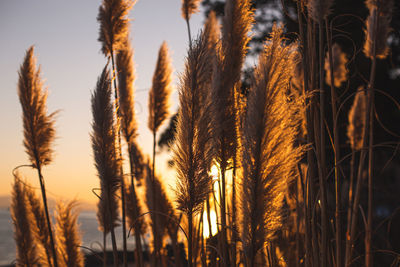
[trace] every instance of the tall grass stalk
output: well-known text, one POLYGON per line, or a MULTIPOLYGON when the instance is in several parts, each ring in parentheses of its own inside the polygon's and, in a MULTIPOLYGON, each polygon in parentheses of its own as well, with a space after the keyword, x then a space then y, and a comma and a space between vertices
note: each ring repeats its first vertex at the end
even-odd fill
POLYGON ((339 131, 337 123, 337 103, 336 94, 334 86, 335 84, 334 67, 333 54, 332 39, 331 32, 329 26, 328 20, 326 17, 325 21, 326 35, 328 47, 329 68, 330 80, 331 96, 332 118, 333 123, 334 147, 333 146, 334 154, 335 185, 336 211, 335 209, 336 227, 336 258, 337 266, 342 266, 343 259, 342 258, 342 235, 341 212, 341 205, 340 201, 341 193, 341 183, 339 170, 340 168, 339 164, 340 158, 340 148, 339 131))
POLYGON ((97 81, 97 85, 91 99, 93 120, 92 125, 93 130, 91 136, 95 164, 98 174, 100 180, 101 192, 97 215, 100 225, 101 230, 105 233, 111 232, 112 245, 113 249, 114 266, 118 267, 118 253, 116 243, 114 227, 117 225, 118 217, 118 206, 117 191, 120 186, 121 177, 120 168, 121 161, 118 158, 115 141, 115 135, 113 107, 111 100, 111 85, 110 74, 106 65, 97 81))
MULTIPOLYGON (((121 116, 119 106, 119 94, 117 84, 117 71, 115 61, 115 53, 119 50, 124 48, 129 31, 129 24, 128 13, 136 1, 130 0, 103 0, 102 4, 99 9, 99 13, 97 19, 100 23, 100 32, 98 40, 102 43, 102 51, 107 58, 111 59, 112 65, 114 87, 116 123, 117 143, 118 144, 117 149, 120 162, 123 160, 122 156, 121 135, 120 130, 121 116)), ((127 244, 126 240, 127 236, 126 231, 125 200, 125 182, 122 176, 121 177, 120 185, 122 220, 123 248, 123 265, 127 267, 127 244)), ((123 165, 120 163, 121 173, 121 176, 123 174, 123 165)))
POLYGON ((43 83, 40 76, 40 69, 36 70, 34 54, 34 48, 32 45, 27 51, 23 63, 20 68, 18 86, 18 93, 23 113, 24 143, 25 148, 33 167, 37 169, 45 212, 50 240, 54 266, 58 267, 56 251, 53 236, 50 218, 48 210, 45 183, 42 173, 42 166, 49 164, 52 160, 52 150, 51 146, 55 138, 54 119, 55 113, 47 114, 47 109, 46 105, 47 97, 47 93, 42 90, 43 83))
POLYGON ((209 64, 211 57, 209 53, 208 44, 203 35, 197 40, 195 41, 194 46, 190 49, 186 60, 185 71, 181 78, 179 94, 180 107, 178 115, 176 141, 176 146, 174 149, 174 161, 177 168, 177 184, 176 191, 178 207, 187 216, 189 229, 188 228, 189 239, 188 243, 189 267, 196 266, 193 252, 194 247, 193 228, 193 218, 203 210, 203 204, 208 197, 211 186, 211 180, 208 173, 211 167, 213 156, 213 152, 210 141, 211 141, 210 104, 210 100, 209 96, 211 83, 212 65, 209 64))
POLYGON ((226 208, 226 171, 232 164, 232 160, 236 157, 234 154, 236 150, 237 143, 236 122, 236 97, 238 86, 236 86, 240 79, 241 71, 247 51, 247 45, 250 39, 249 34, 253 21, 253 11, 251 10, 250 1, 246 0, 228 0, 225 5, 225 11, 222 26, 222 40, 220 48, 217 54, 216 66, 213 77, 213 87, 212 91, 213 107, 213 132, 214 146, 216 153, 216 160, 220 167, 221 173, 221 225, 222 229, 220 243, 222 254, 226 264, 230 265, 227 237, 226 208))
POLYGON ((198 11, 198 7, 200 2, 200 0, 182 0, 182 7, 181 9, 182 13, 182 17, 185 19, 187 27, 189 43, 189 47, 191 50, 192 46, 192 41, 191 34, 190 25, 189 21, 192 14, 196 13, 198 11))
MULTIPOLYGON (((149 93, 149 98, 148 103, 149 113, 148 126, 151 131, 153 136, 152 179, 154 183, 155 172, 156 146, 156 135, 157 131, 169 114, 169 100, 172 89, 172 69, 171 60, 169 55, 167 43, 163 42, 159 50, 156 68, 153 77, 152 87, 149 93)), ((158 244, 156 233, 153 231, 154 242, 158 244)), ((157 266, 158 251, 154 250, 156 263, 157 266)), ((153 192, 153 198, 157 197, 156 196, 155 192, 153 192)), ((156 203, 155 198, 152 203, 156 203)), ((158 207, 154 206, 155 210, 158 207)), ((156 217, 154 217, 155 221, 156 217)))
POLYGON ((364 48, 364 54, 372 60, 369 84, 368 84, 370 104, 368 108, 369 116, 369 122, 367 119, 365 123, 369 123, 368 164, 368 199, 367 226, 365 240, 365 266, 370 267, 373 265, 372 240, 373 207, 373 156, 374 130, 373 132, 374 123, 375 97, 374 86, 376 71, 376 62, 377 58, 384 59, 387 55, 389 50, 386 43, 390 27, 391 14, 393 9, 393 1, 389 0, 368 0, 366 3, 370 11, 370 15, 366 23, 366 40, 364 48), (370 45, 372 50, 367 49, 370 45))
MULTIPOLYGON (((137 197, 134 180, 135 174, 135 157, 137 153, 133 150, 138 147, 134 144, 137 133, 137 126, 134 107, 134 94, 133 83, 135 78, 133 62, 133 50, 128 37, 124 42, 124 46, 118 51, 116 58, 116 63, 118 71, 118 81, 119 101, 121 120, 121 130, 126 142, 128 145, 128 149, 130 168, 130 191, 131 196, 126 196, 126 203, 129 197, 132 201, 130 203, 136 207, 132 207, 134 213, 129 216, 135 216, 131 219, 139 218, 140 212, 139 202, 137 201, 137 197)), ((135 231, 136 257, 138 266, 142 266, 142 251, 139 224, 134 224, 135 231)), ((128 206, 126 206, 125 210, 127 213, 128 206)))

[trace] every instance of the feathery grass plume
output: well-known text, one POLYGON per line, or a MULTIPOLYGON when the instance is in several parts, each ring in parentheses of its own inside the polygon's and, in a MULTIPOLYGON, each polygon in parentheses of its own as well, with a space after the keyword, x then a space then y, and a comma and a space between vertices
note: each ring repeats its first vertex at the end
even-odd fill
POLYGON ((80 248, 82 242, 77 221, 78 217, 78 213, 74 209, 77 203, 74 200, 65 205, 61 202, 57 203, 56 226, 57 239, 58 247, 60 255, 60 262, 65 266, 73 267, 77 267, 84 266, 84 257, 82 252, 80 248))
MULTIPOLYGON (((217 19, 216 15, 214 11, 211 11, 209 14, 203 29, 202 33, 210 51, 210 56, 215 56, 216 52, 219 48, 218 47, 219 42, 221 33, 220 30, 220 25, 217 19)), ((214 60, 216 59, 211 59, 214 60)))
POLYGON ((121 121, 122 131, 124 136, 127 143, 131 143, 136 136, 137 127, 134 108, 134 91, 133 84, 135 77, 133 62, 133 50, 130 42, 128 37, 121 48, 118 52, 116 58, 116 63, 118 71, 118 83, 119 99, 121 117, 121 121))
POLYGON ((13 223, 14 227, 14 239, 16 243, 17 252, 16 255, 16 266, 36 266, 39 262, 39 258, 37 252, 36 240, 33 234, 32 223, 34 219, 33 215, 31 211, 31 207, 26 195, 26 189, 21 181, 18 172, 15 176, 15 178, 12 190, 11 206, 10 210, 13 223))
POLYGON ((118 218, 118 206, 117 192, 120 182, 120 162, 117 157, 115 138, 113 112, 113 105, 111 101, 111 82, 109 72, 106 65, 97 81, 97 85, 91 99, 92 111, 93 118, 91 138, 95 164, 100 181, 101 191, 100 199, 98 205, 97 217, 99 222, 99 229, 105 233, 111 232, 114 255, 114 264, 118 263, 115 239, 114 228, 117 224, 118 218))
POLYGON ((393 2, 392 0, 370 0, 365 3, 369 9, 370 13, 366 21, 366 27, 365 31, 366 39, 363 50, 365 56, 372 59, 373 57, 373 44, 375 41, 375 48, 376 58, 382 59, 386 58, 389 52, 389 48, 387 42, 388 36, 391 30, 390 23, 392 18, 393 2), (378 19, 376 33, 374 27, 374 21, 378 19))
POLYGON ((32 164, 36 168, 40 168, 41 166, 49 164, 52 160, 52 151, 51 146, 55 138, 54 119, 55 112, 47 115, 46 99, 47 101, 47 92, 42 90, 43 84, 40 77, 40 68, 36 71, 36 60, 34 56, 34 48, 32 45, 27 51, 24 61, 20 68, 18 86, 18 93, 23 112, 24 142, 23 142, 27 153, 32 164))
POLYGON ((128 13, 131 8, 134 5, 135 1, 129 0, 103 0, 98 13, 97 19, 100 24, 100 29, 98 41, 102 42, 102 51, 105 56, 110 56, 117 50, 121 49, 124 45, 124 41, 129 31, 129 22, 128 13))
POLYGON ((158 56, 157 63, 153 79, 152 87, 149 93, 149 112, 148 127, 152 132, 156 132, 160 126, 165 120, 169 114, 169 99, 172 89, 172 69, 171 60, 169 55, 167 43, 163 42, 160 48, 158 56))
POLYGON ((182 12, 182 16, 185 20, 189 20, 192 14, 196 13, 198 11, 198 7, 200 2, 200 0, 182 0, 182 6, 181 10, 182 12))
POLYGON ((32 45, 27 51, 23 63, 20 68, 18 86, 18 93, 23 113, 24 145, 30 160, 33 167, 37 169, 40 184, 48 231, 50 239, 52 254, 54 262, 54 267, 58 266, 57 262, 56 251, 54 243, 50 218, 47 206, 47 200, 44 179, 42 173, 42 167, 50 163, 52 159, 52 150, 51 145, 55 139, 54 119, 55 113, 47 114, 46 99, 47 101, 47 92, 42 91, 43 84, 40 77, 40 69, 36 70, 36 61, 34 55, 34 48, 32 45))
POLYGON ((352 150, 360 150, 362 147, 364 137, 363 134, 363 129, 365 122, 365 115, 367 111, 367 95, 361 86, 355 95, 353 103, 348 115, 348 119, 349 123, 347 129, 347 135, 349 139, 352 150))
POLYGON ((210 121, 208 118, 210 110, 210 101, 209 97, 210 85, 210 78, 212 71, 212 67, 209 63, 210 54, 208 52, 207 42, 201 36, 195 43, 186 60, 185 72, 181 78, 179 93, 180 107, 177 124, 176 143, 174 150, 174 159, 178 177, 176 192, 177 196, 178 208, 186 214, 190 214, 194 215, 203 208, 202 206, 209 192, 211 180, 208 173, 211 166, 212 156, 212 148, 210 143, 211 129, 210 121))
POLYGON ((35 227, 33 227, 33 230, 35 238, 38 242, 38 252, 41 259, 42 265, 46 265, 51 266, 53 265, 51 254, 51 244, 47 227, 46 222, 45 212, 40 200, 36 195, 34 189, 28 186, 25 187, 26 195, 30 205, 32 213, 34 217, 35 227))
POLYGON ((205 37, 201 35, 194 43, 193 47, 189 50, 185 65, 185 71, 181 78, 179 93, 180 107, 178 115, 176 138, 174 150, 174 160, 177 172, 177 184, 175 192, 177 197, 178 209, 182 210, 188 218, 189 232, 188 248, 189 254, 189 266, 193 266, 195 257, 193 257, 194 241, 192 234, 193 226, 193 219, 203 208, 203 204, 208 197, 211 186, 211 179, 208 173, 211 167, 211 163, 213 158, 213 150, 211 146, 211 121, 209 117, 210 109, 210 102, 209 95, 211 83, 212 67, 209 63, 211 58, 209 52, 207 40, 203 39, 205 37))
POLYGON ((308 0, 306 4, 309 12, 309 14, 314 21, 318 23, 322 22, 323 20, 327 18, 331 11, 331 7, 333 3, 333 0, 308 0))
MULTIPOLYGON (((333 66, 334 86, 336 87, 340 87, 342 83, 346 81, 348 76, 348 70, 346 67, 346 65, 348 61, 346 54, 342 52, 341 48, 340 47, 336 42, 332 47, 332 56, 333 66)), ((325 61, 325 65, 324 67, 326 72, 325 81, 328 85, 331 85, 331 77, 330 68, 329 57, 329 53, 327 52, 325 61)))
POLYGON ((295 66, 294 60, 295 56, 295 45, 284 45, 281 36, 283 29, 274 26, 270 37, 265 46, 264 50, 259 59, 259 64, 255 71, 255 83, 249 95, 246 117, 244 124, 243 145, 246 149, 242 153, 243 171, 243 179, 241 185, 241 207, 242 217, 241 221, 243 246, 249 266, 256 266, 255 260, 257 253, 266 243, 272 239, 277 229, 281 228, 283 198, 288 184, 294 176, 294 171, 303 151, 303 147, 294 147, 298 126, 300 119, 297 103, 287 101, 286 89, 290 79, 290 74, 295 66))

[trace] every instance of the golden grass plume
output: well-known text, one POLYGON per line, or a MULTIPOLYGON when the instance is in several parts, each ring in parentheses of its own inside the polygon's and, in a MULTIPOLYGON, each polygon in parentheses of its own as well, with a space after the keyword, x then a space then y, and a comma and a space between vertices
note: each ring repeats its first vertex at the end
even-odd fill
POLYGON ((292 71, 295 66, 294 60, 296 52, 295 44, 285 45, 281 36, 283 29, 274 26, 270 39, 268 39, 263 52, 259 58, 259 64, 256 69, 254 85, 249 94, 247 110, 243 132, 243 145, 244 149, 242 154, 243 170, 243 176, 241 184, 241 232, 243 243, 243 248, 247 257, 249 266, 254 266, 257 252, 270 240, 274 237, 275 232, 281 227, 283 199, 288 185, 294 176, 295 167, 302 154, 303 147, 294 148, 294 143, 298 133, 298 126, 300 122, 299 105, 296 101, 289 102, 286 93, 292 71))
POLYGON ((101 189, 101 193, 99 202, 97 215, 100 226, 100 230, 106 233, 110 231, 112 227, 116 226, 118 218, 118 206, 117 191, 119 187, 120 179, 120 163, 117 158, 116 150, 113 114, 113 106, 111 100, 111 83, 109 71, 106 66, 98 80, 96 88, 92 96, 92 109, 93 119, 92 126, 93 130, 91 136, 95 164, 100 181, 101 189), (113 222, 110 225, 109 221, 113 222))
MULTIPOLYGON (((333 68, 334 86, 336 87, 340 87, 342 83, 346 81, 348 78, 348 70, 346 66, 348 61, 346 54, 341 50, 340 46, 336 43, 335 42, 332 46, 332 54, 333 68)), ((325 61, 325 65, 324 67, 326 72, 325 81, 328 85, 331 85, 331 72, 329 57, 329 53, 327 52, 325 61)))
POLYGON ((209 95, 211 83, 212 67, 209 63, 210 57, 207 41, 201 35, 191 49, 186 60, 185 70, 181 78, 179 92, 180 107, 178 115, 176 138, 174 150, 174 160, 177 172, 177 187, 175 191, 177 198, 178 208, 187 214, 195 214, 200 211, 204 202, 208 196, 211 180, 208 174, 213 156, 213 152, 210 142, 211 138, 210 109, 210 102, 209 95))
POLYGON ((51 254, 51 243, 48 229, 46 219, 45 211, 43 206, 40 200, 37 196, 33 188, 27 185, 25 188, 27 198, 31 208, 32 213, 34 217, 34 223, 35 227, 33 227, 33 232, 38 245, 38 252, 41 258, 42 265, 46 265, 51 266, 53 265, 53 260, 51 254))
POLYGON ((364 87, 360 87, 356 93, 354 99, 353 103, 348 115, 348 119, 349 123, 347 129, 347 134, 352 150, 358 150, 362 148, 364 136, 363 135, 363 128, 365 124, 365 115, 367 111, 367 95, 363 88, 364 87))
POLYGON ((75 206, 78 204, 74 201, 72 201, 67 204, 63 204, 62 202, 57 202, 56 225, 56 235, 59 253, 60 262, 63 266, 76 267, 84 267, 84 256, 80 248, 82 242, 77 222, 78 218, 78 214, 75 209, 75 206))
POLYGON ((149 93, 149 103, 148 101, 149 113, 148 126, 151 131, 156 132, 160 126, 169 115, 169 99, 172 89, 172 67, 171 60, 169 55, 167 43, 163 42, 160 48, 157 61, 155 72, 153 78, 152 87, 149 93))
POLYGON ((200 0, 182 0, 182 6, 181 10, 182 12, 182 16, 185 20, 189 20, 192 14, 196 13, 198 11, 198 7, 200 2, 200 0))
POLYGON ((129 21, 128 14, 129 10, 134 6, 135 1, 129 0, 103 0, 99 8, 97 19, 100 24, 100 28, 98 40, 102 43, 102 51, 105 56, 108 56, 123 47, 125 40, 129 31, 129 21))
POLYGON ((14 182, 12 190, 11 205, 10 211, 14 227, 14 237, 16 244, 17 251, 16 252, 16 266, 36 266, 39 262, 39 256, 37 252, 37 247, 35 237, 33 233, 32 224, 34 217, 31 211, 31 207, 26 194, 26 189, 25 185, 21 182, 20 177, 18 173, 16 173, 14 182))
POLYGON ((318 23, 322 22, 331 13, 331 9, 333 2, 333 0, 308 0, 307 2, 307 6, 309 13, 309 14, 314 21, 318 23))
POLYGON ((126 141, 130 144, 136 136, 137 126, 135 115, 134 106, 135 105, 134 98, 134 90, 133 85, 135 78, 134 68, 133 63, 133 50, 130 42, 128 37, 121 48, 117 54, 116 61, 118 72, 118 84, 119 96, 120 112, 122 116, 121 121, 122 131, 126 141))
POLYGON ((240 80, 242 67, 248 48, 247 46, 250 39, 250 30, 254 20, 253 11, 251 10, 250 1, 246 0, 229 0, 225 6, 225 15, 222 22, 222 40, 218 50, 213 73, 212 92, 213 106, 212 111, 214 146, 217 157, 217 161, 221 162, 226 161, 233 156, 235 140, 235 129, 236 125, 235 118, 235 93, 236 95, 235 84, 240 80))
MULTIPOLYGON (((366 39, 364 43, 363 51, 366 57, 373 59, 373 44, 375 41, 375 49, 376 57, 380 59, 386 58, 389 53, 389 48, 387 44, 387 40, 390 32, 391 31, 390 24, 392 16, 391 12, 390 8, 383 8, 383 10, 390 10, 390 12, 385 13, 381 12, 378 13, 378 10, 383 11, 379 9, 376 10, 373 5, 369 5, 370 10, 370 14, 366 20, 366 27, 364 31, 365 33, 366 39), (378 24, 377 29, 375 34, 374 23, 375 20, 378 20, 378 24)), ((387 3, 391 3, 391 1, 381 1, 387 3)))
POLYGON ((53 151, 51 147, 55 137, 54 120, 55 113, 47 114, 46 99, 47 101, 47 92, 42 90, 43 84, 40 75, 40 68, 36 71, 36 60, 34 56, 34 47, 32 46, 27 50, 24 61, 19 70, 18 93, 19 99, 22 107, 23 115, 24 140, 23 142, 31 163, 34 167, 39 168, 43 165, 49 164, 52 160, 52 153, 53 151))

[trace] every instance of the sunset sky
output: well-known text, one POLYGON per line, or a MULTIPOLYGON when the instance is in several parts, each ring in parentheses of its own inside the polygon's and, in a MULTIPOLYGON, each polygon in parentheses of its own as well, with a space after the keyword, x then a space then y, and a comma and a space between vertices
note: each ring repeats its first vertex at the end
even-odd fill
MULTIPOLYGON (((42 77, 49 92, 48 103, 49 112, 60 110, 56 123, 57 137, 54 147, 54 162, 43 168, 48 194, 54 198, 77 198, 94 203, 97 199, 91 192, 91 188, 98 187, 99 183, 93 163, 90 135, 92 118, 90 104, 90 98, 98 77, 107 60, 100 51, 101 45, 97 40, 99 25, 96 19, 100 1, 88 0, 52 1, 8 0, 0 1, 0 79, 1 83, 0 112, 1 137, 0 142, 0 196, 10 195, 12 179, 12 169, 18 165, 29 164, 23 145, 21 109, 17 94, 18 71, 28 47, 34 44, 37 63, 41 65, 42 77)), ((158 50, 163 40, 167 41, 171 52, 174 69, 174 80, 176 86, 179 73, 183 71, 184 58, 188 45, 186 25, 180 14, 181 0, 138 0, 130 14, 132 43, 135 51, 136 81, 136 110, 140 128, 138 140, 144 151, 150 154, 152 146, 152 138, 147 128, 147 98, 157 57, 158 50)), ((173 172, 166 170, 167 155, 162 155, 157 158, 159 172, 167 177, 168 184, 173 185, 173 172)), ((192 35, 196 35, 203 20, 203 14, 200 12, 191 18, 192 35)), ((34 185, 37 181, 37 174, 29 169, 21 169, 20 173, 34 185)), ((178 92, 174 91, 172 113, 176 110, 178 92)))

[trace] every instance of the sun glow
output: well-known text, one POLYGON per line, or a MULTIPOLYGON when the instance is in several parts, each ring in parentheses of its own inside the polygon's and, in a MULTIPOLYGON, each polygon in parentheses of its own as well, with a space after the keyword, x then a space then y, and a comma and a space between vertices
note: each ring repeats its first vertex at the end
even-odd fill
MULTIPOLYGON (((215 235, 217 232, 217 219, 216 212, 213 210, 211 210, 210 213, 211 232, 211 235, 215 235)), ((203 216, 203 232, 204 238, 206 238, 210 237, 210 229, 208 220, 207 213, 208 212, 204 211, 203 216)))

